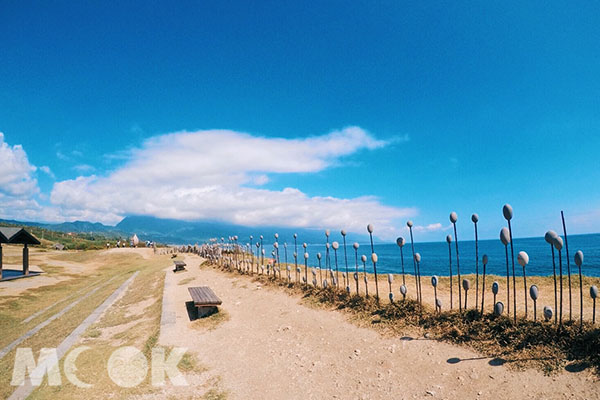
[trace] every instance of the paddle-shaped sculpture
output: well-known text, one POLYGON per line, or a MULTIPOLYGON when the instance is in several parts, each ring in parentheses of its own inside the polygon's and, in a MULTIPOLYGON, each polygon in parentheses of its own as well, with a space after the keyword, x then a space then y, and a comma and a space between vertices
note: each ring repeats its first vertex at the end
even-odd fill
MULTIPOLYGON (((277 271, 279 271, 275 268, 278 267, 279 267, 280 263, 279 262, 279 243, 276 241, 273 245, 275 249, 275 258, 276 266, 274 264, 274 269, 273 269, 275 279, 277 276, 277 271)), ((277 235, 276 238, 277 240, 277 235)))
POLYGON ((328 228, 325 232, 326 238, 326 252, 325 256, 326 260, 325 259, 326 264, 326 268, 328 268, 331 272, 331 266, 329 249, 330 247, 329 241, 330 231, 328 228))
POLYGON ((261 245, 257 240, 256 245, 257 248, 256 252, 257 270, 257 274, 259 274, 260 260, 260 256, 259 251, 260 253, 260 247, 261 245))
MULTIPOLYGON (((421 257, 420 253, 415 253, 414 259, 416 263, 419 276, 420 276, 420 267, 421 257)), ((421 286, 420 281, 419 279, 418 292, 421 293, 421 286)), ((421 304, 420 297, 419 299, 419 303, 421 304)), ((420 306, 420 311, 421 309, 421 307, 420 306)))
POLYGON ((322 256, 320 252, 318 254, 317 252, 318 266, 319 276, 319 280, 323 285, 322 274, 321 269, 322 271, 321 264, 321 260, 322 256))
POLYGON ((402 237, 398 237, 396 241, 396 243, 400 249, 401 257, 401 269, 402 273, 403 285, 405 285, 405 274, 404 263, 403 252, 403 248, 405 244, 405 239, 402 237))
POLYGON ((495 303, 494 310, 494 314, 497 316, 503 315, 502 314, 504 310, 504 305, 503 303, 499 301, 500 302, 495 303))
POLYGON ((452 279, 453 281, 452 262, 452 253, 451 255, 452 250, 451 246, 452 240, 452 236, 447 234, 446 239, 446 240, 448 244, 449 258, 449 268, 450 290, 450 308, 452 311, 453 307, 453 286, 452 279))
POLYGON ((463 279, 462 284, 463 288, 465 292, 465 299, 464 308, 466 311, 468 303, 467 302, 468 295, 468 291, 470 288, 470 281, 467 279, 463 279))
POLYGON ((389 293, 389 299, 392 304, 394 300, 394 297, 392 289, 393 276, 392 274, 388 274, 389 293))
POLYGON ((374 272, 374 276, 376 288, 376 301, 379 302, 378 281, 377 271, 376 267, 377 261, 377 256, 374 251, 373 237, 372 234, 374 229, 372 224, 368 224, 367 226, 367 230, 369 234, 371 246, 372 254, 371 258, 372 260, 374 272))
POLYGON ((477 224, 479 219, 478 214, 474 213, 471 217, 472 222, 474 223, 475 241, 476 275, 476 286, 475 305, 475 309, 477 309, 477 304, 479 297, 479 266, 478 261, 479 263, 478 250, 478 233, 477 224))
POLYGON ((356 285, 356 293, 358 296, 359 291, 358 272, 358 256, 357 252, 359 247, 359 245, 356 241, 353 245, 353 247, 355 254, 355 272, 354 277, 356 285))
POLYGON ((335 266, 336 278, 336 287, 340 286, 339 285, 339 273, 338 268, 337 251, 339 247, 339 243, 336 241, 335 241, 332 243, 332 247, 334 251, 335 266))
POLYGON ((366 255, 361 255, 361 260, 363 264, 363 271, 365 287, 366 297, 369 297, 368 286, 368 279, 366 269, 366 263, 367 259, 366 255))
POLYGON ((414 257, 415 255, 414 242, 413 235, 412 231, 413 223, 410 219, 406 224, 409 229, 411 241, 411 245, 412 255, 414 270, 415 281, 416 291, 417 301, 420 301, 419 285, 418 281, 419 275, 418 277, 416 262, 414 257))
MULTIPOLYGON (((261 265, 264 265, 264 258, 265 252, 263 251, 261 255, 261 265)), ((263 244, 263 235, 260 235, 260 247, 264 249, 263 244)))
POLYGON ((293 236, 294 238, 294 260, 296 269, 298 267, 297 258, 298 253, 296 252, 298 251, 297 244, 297 235, 295 232, 293 236))
POLYGON ((562 324, 563 306, 563 283, 562 260, 562 253, 563 241, 560 236, 553 237, 553 242, 554 246, 558 252, 559 260, 559 275, 560 283, 559 287, 560 291, 559 302, 559 326, 563 325, 562 324))
POLYGON ((437 300, 438 300, 437 294, 438 278, 437 276, 433 275, 431 278, 431 283, 434 289, 434 303, 436 311, 437 312, 439 313, 438 304, 437 300))
POLYGON ((577 251, 574 257, 575 264, 578 266, 579 278, 580 300, 580 329, 584 328, 583 327, 583 294, 582 273, 582 269, 581 269, 584 258, 583 252, 581 250, 577 251))
POLYGON ((308 252, 305 252, 304 255, 305 272, 305 276, 304 281, 305 279, 305 284, 308 285, 308 277, 307 273, 308 269, 308 265, 307 264, 309 256, 308 252))
MULTIPOLYGON (((513 239, 511 221, 513 217, 513 208, 508 204, 503 205, 503 214, 508 223, 509 239, 511 251, 511 261, 513 273, 513 289, 514 319, 516 323, 516 279, 514 258, 513 239)), ((510 302, 506 304, 510 310, 510 302)), ((507 285, 507 290, 510 290, 507 285)))
MULTIPOLYGON (((343 238, 344 257, 345 263, 345 272, 347 278, 348 276, 348 262, 347 258, 346 239, 346 232, 343 228, 340 232, 343 238)), ((349 282, 347 280, 346 282, 346 286, 348 286, 349 282)), ((348 288, 349 287, 345 288, 348 289, 348 288)))
POLYGON ((545 306, 543 310, 544 317, 546 321, 552 320, 553 310, 551 306, 545 306))
POLYGON ((407 292, 407 288, 404 284, 400 286, 399 290, 403 297, 403 300, 405 300, 407 292))
POLYGON ((481 315, 483 315, 484 311, 485 291, 485 290, 486 268, 488 263, 488 257, 485 253, 482 258, 483 269, 482 280, 482 287, 481 308, 481 315))
POLYGON ((494 298, 494 304, 496 304, 496 301, 497 295, 499 291, 499 283, 496 281, 494 281, 492 285, 492 290, 494 298))
POLYGON ((534 304, 534 321, 538 320, 537 319, 537 301, 539 293, 539 290, 537 286, 535 285, 531 285, 529 292, 534 304))
POLYGON ((253 270, 253 259, 252 261, 253 253, 253 237, 251 234, 249 237, 250 241, 249 245, 250 261, 250 274, 252 274, 253 270))
MULTIPOLYGON (((527 300, 527 293, 526 272, 526 266, 529 262, 529 258, 528 254, 524 251, 520 251, 517 256, 518 262, 522 267, 523 271, 524 289, 524 297, 525 301, 524 305, 525 307, 525 319, 527 319, 527 313, 528 309, 527 300)), ((515 319, 516 317, 516 309, 515 311, 515 319)))
POLYGON ((459 251, 457 233, 456 224, 458 217, 456 212, 451 212, 449 218, 453 226, 454 231, 455 247, 457 266, 458 289, 459 299, 459 311, 462 311, 462 304, 460 285, 461 279, 459 259, 459 251))
MULTIPOLYGON (((552 257, 553 270, 554 288, 554 310, 558 309, 558 298, 557 291, 558 293, 557 284, 556 264, 555 261, 554 242, 554 238, 558 236, 554 231, 550 230, 545 233, 544 240, 550 245, 552 257)), ((557 317, 556 313, 554 316, 555 320, 555 324, 557 324, 557 317)))
POLYGON ((509 270, 508 249, 508 245, 510 242, 510 234, 508 228, 502 228, 500 234, 500 239, 504 246, 505 246, 506 264, 507 289, 507 303, 509 306, 508 314, 510 315, 510 274, 509 270))

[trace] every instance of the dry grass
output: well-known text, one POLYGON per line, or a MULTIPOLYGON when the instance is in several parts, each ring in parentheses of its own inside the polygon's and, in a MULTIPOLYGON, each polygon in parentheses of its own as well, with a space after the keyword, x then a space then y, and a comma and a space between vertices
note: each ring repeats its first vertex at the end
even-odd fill
MULTIPOLYGON (((340 289, 316 287, 277 279, 264 275, 253 275, 251 279, 268 287, 279 288, 293 295, 302 295, 304 303, 314 307, 343 310, 351 314, 351 320, 363 326, 370 326, 384 333, 402 336, 408 329, 440 340, 468 346, 489 357, 494 357, 493 362, 519 368, 536 368, 548 374, 557 373, 560 369, 579 370, 591 367, 600 376, 600 329, 586 321, 581 331, 578 322, 566 320, 560 330, 552 323, 539 321, 535 322, 520 315, 516 324, 506 316, 496 316, 490 312, 482 314, 473 308, 460 313, 457 309, 438 313, 429 305, 419 306, 418 302, 409 298, 405 300, 392 302, 382 298, 378 303, 373 296, 350 294, 340 289)), ((545 287, 553 284, 552 277, 531 277, 538 284, 545 287)), ((387 293, 387 277, 379 278, 380 293, 387 293)), ((596 284, 599 279, 586 277, 583 285, 596 284)), ((492 282, 501 278, 493 276, 485 280, 488 290, 492 282)), ((449 285, 449 278, 440 278, 440 285, 449 285)), ((491 293, 487 300, 491 310, 492 297, 491 293)), ((225 272, 238 275, 237 271, 231 271, 225 268, 225 272)), ((537 317, 542 318, 540 308, 537 317)), ((522 288, 517 280, 517 288, 522 288)), ((374 277, 368 276, 372 283, 374 277)))
POLYGON ((206 330, 210 331, 216 329, 220 325, 230 319, 230 315, 225 310, 221 308, 217 312, 205 317, 196 319, 193 323, 193 328, 199 330, 206 330))
POLYGON ((197 278, 193 277, 189 277, 191 278, 186 278, 177 283, 179 284, 177 285, 185 285, 195 280, 197 278))

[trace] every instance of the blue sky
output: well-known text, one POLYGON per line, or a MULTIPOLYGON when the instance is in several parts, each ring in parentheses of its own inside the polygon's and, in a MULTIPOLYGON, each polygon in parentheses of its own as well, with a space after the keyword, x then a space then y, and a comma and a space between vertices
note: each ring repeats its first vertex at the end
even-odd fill
POLYGON ((26 2, 0 2, 0 126, 5 154, 12 154, 14 173, 0 181, 0 217, 28 217, 42 220, 89 219, 110 223, 133 212, 186 219, 203 219, 208 215, 194 210, 205 206, 207 190, 230 200, 216 217, 250 225, 266 219, 284 225, 324 227, 325 223, 360 227, 373 220, 385 230, 384 237, 393 237, 409 217, 415 221, 424 240, 442 240, 447 233, 449 211, 460 213, 459 236, 471 235, 470 213, 478 212, 483 237, 496 237, 502 225, 501 206, 508 201, 515 209, 515 236, 542 235, 548 228, 559 229, 561 209, 565 210, 572 232, 597 232, 600 221, 600 27, 600 4, 592 2, 565 3, 377 2, 202 2, 131 2, 74 4, 66 1, 43 5, 26 2), (249 152, 253 155, 211 180, 196 169, 191 177, 172 164, 205 169, 195 159, 219 160, 249 152), (310 146, 305 138, 319 138, 324 154, 298 156, 305 166, 287 167, 296 146, 310 146), (239 152, 211 154, 208 130, 227 130, 214 140, 239 152), (166 163, 138 178, 141 166, 160 159, 166 163), (180 153, 174 143, 184 143, 190 137, 192 151, 180 153), (164 193, 143 190, 169 181, 164 193), (255 171, 250 164, 266 157, 271 161, 255 171), (276 211, 264 204, 278 197, 276 211), (172 202, 188 202, 179 210, 173 210, 172 202), (352 212, 338 211, 347 205, 352 212))

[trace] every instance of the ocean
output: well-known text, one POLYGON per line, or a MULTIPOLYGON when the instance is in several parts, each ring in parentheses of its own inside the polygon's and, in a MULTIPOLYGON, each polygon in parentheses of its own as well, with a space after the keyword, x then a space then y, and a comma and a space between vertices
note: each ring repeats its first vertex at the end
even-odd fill
MULTIPOLYGON (((515 267, 518 274, 522 275, 522 269, 517 260, 518 251, 527 251, 530 261, 526 268, 527 275, 551 276, 553 271, 550 245, 542 237, 538 238, 513 239, 515 267)), ((578 274, 578 269, 573 260, 576 251, 581 250, 584 254, 583 275, 600 277, 600 234, 568 235, 570 264, 572 274, 578 274)), ((421 254, 420 270, 422 275, 449 276, 448 262, 448 244, 444 242, 414 242, 415 251, 421 254)), ((489 261, 485 273, 504 276, 506 272, 505 246, 497 240, 479 240, 479 272, 482 272, 481 257, 487 253, 489 261)), ((400 249, 395 243, 391 244, 375 244, 374 249, 378 256, 377 273, 401 273, 400 249)), ((460 266, 461 274, 475 273, 475 241, 459 241, 460 266)), ((323 269, 325 265, 325 244, 309 244, 308 248, 309 258, 309 266, 318 266, 317 253, 321 252, 323 258, 321 262, 323 269)), ((408 275, 414 272, 410 240, 403 247, 405 271, 408 275)), ((370 256, 371 252, 370 243, 362 243, 358 249, 359 267, 362 271, 361 254, 367 255, 367 272, 373 272, 370 256)), ((347 250, 349 270, 354 271, 355 257, 352 243, 348 243, 347 250)), ((343 244, 341 242, 338 252, 338 268, 344 272, 345 266, 343 244)), ((452 242, 452 262, 453 274, 456 275, 456 263, 455 242, 452 242)), ((563 266, 563 274, 567 273, 566 245, 562 250, 563 266)), ((293 244, 288 244, 288 262, 293 264, 293 244)), ((299 243, 298 265, 304 265, 303 250, 299 243)), ((284 250, 280 246, 280 262, 284 263, 284 250)), ((510 269, 512 274, 511 254, 509 244, 508 251, 510 269)), ((331 262, 334 267, 334 251, 330 249, 331 262)), ((559 266, 558 253, 555 249, 557 273, 559 266)))

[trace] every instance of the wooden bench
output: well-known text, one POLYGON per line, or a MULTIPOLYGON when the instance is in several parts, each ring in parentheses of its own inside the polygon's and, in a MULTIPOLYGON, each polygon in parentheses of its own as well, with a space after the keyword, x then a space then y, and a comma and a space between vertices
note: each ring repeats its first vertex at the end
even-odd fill
POLYGON ((184 271, 185 269, 186 263, 185 263, 182 261, 175 261, 174 264, 175 267, 173 271, 174 272, 184 271))
POLYGON ((200 287, 189 287, 188 290, 189 291, 195 306, 197 309, 197 314, 198 318, 200 318, 214 313, 218 311, 217 306, 221 305, 222 301, 217 297, 210 287, 206 286, 202 286, 200 287))

